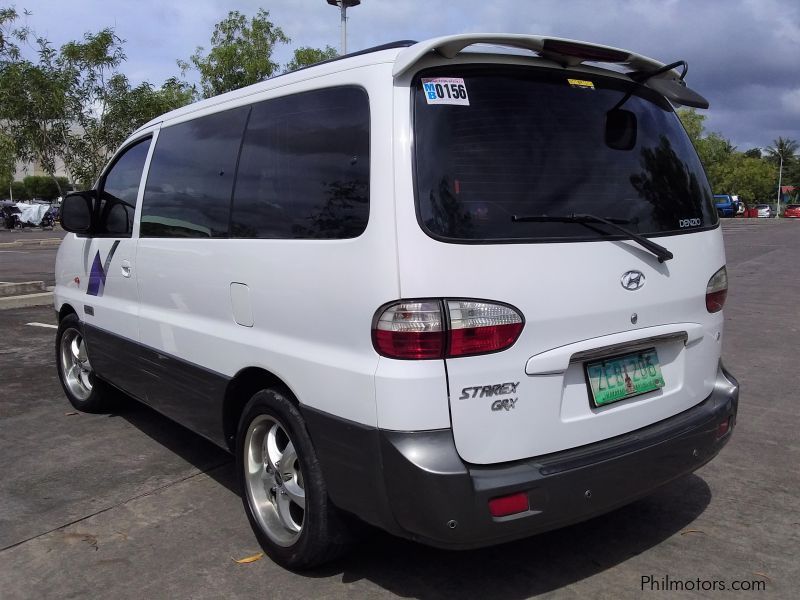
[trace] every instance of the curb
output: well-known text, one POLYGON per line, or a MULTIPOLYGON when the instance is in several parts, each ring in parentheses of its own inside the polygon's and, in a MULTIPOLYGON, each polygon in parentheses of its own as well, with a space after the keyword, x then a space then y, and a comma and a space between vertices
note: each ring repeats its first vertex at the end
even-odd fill
POLYGON ((62 240, 61 238, 44 238, 42 239, 18 240, 11 242, 0 242, 0 248, 35 246, 59 246, 62 240))
POLYGON ((28 281, 26 282, 18 282, 0 283, 0 298, 10 297, 33 294, 40 293, 47 291, 44 281, 28 281))
POLYGON ((43 292, 40 293, 12 296, 0 298, 0 310, 38 306, 53 305, 53 292, 43 292))

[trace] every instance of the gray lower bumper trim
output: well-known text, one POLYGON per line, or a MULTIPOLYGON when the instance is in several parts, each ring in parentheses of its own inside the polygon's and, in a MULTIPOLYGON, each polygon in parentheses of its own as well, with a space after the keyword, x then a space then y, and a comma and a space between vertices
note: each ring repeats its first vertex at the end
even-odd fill
POLYGON ((640 430, 592 445, 542 457, 495 466, 466 465, 457 454, 450 430, 423 432, 380 432, 380 449, 386 495, 396 522, 406 536, 436 546, 451 548, 480 547, 527 536, 577 522, 614 509, 646 495, 665 483, 695 470, 713 458, 730 438, 730 432, 719 440, 716 433, 721 422, 730 419, 734 425, 738 400, 738 382, 721 367, 714 391, 704 402, 674 417, 640 430), (490 498, 521 491, 528 494, 530 506, 529 512, 502 518, 493 518, 487 509, 490 498))

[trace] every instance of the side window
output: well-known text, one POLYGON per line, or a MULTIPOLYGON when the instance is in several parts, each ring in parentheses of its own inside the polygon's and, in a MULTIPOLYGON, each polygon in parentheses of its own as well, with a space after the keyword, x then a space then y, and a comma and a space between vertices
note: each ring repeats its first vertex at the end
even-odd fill
POLYGON ((104 176, 101 182, 101 188, 100 201, 97 208, 98 212, 98 233, 108 235, 131 236, 140 183, 145 162, 152 138, 147 138, 128 148, 115 162, 104 176))
POLYGON ((242 148, 234 196, 231 229, 233 237, 247 238, 316 239, 339 239, 356 237, 366 229, 369 210, 369 103, 366 91, 354 86, 313 91, 262 102, 253 106, 242 148))
POLYGON ((140 232, 141 237, 224 237, 228 236, 230 206, 236 163, 249 107, 240 107, 163 128, 160 132, 149 169, 143 202, 140 232))

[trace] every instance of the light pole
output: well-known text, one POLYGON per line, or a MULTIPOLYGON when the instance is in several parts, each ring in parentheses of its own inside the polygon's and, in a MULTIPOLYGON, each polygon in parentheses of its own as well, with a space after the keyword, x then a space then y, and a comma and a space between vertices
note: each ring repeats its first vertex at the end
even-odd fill
POLYGON ((780 209, 781 193, 782 170, 783 156, 782 151, 779 155, 780 159, 779 174, 779 179, 778 183, 777 196, 776 212, 775 219, 779 218, 780 209))
POLYGON ((347 52, 347 36, 346 23, 347 19, 346 14, 347 8, 356 6, 360 4, 362 0, 326 0, 329 5, 340 7, 341 19, 341 36, 340 51, 341 55, 345 55, 347 52))

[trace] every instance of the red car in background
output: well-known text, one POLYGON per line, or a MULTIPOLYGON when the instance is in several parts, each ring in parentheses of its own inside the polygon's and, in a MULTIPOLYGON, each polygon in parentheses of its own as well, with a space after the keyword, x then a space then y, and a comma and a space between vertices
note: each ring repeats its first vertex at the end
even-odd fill
POLYGON ((787 204, 783 216, 786 218, 800 218, 800 204, 787 204))

